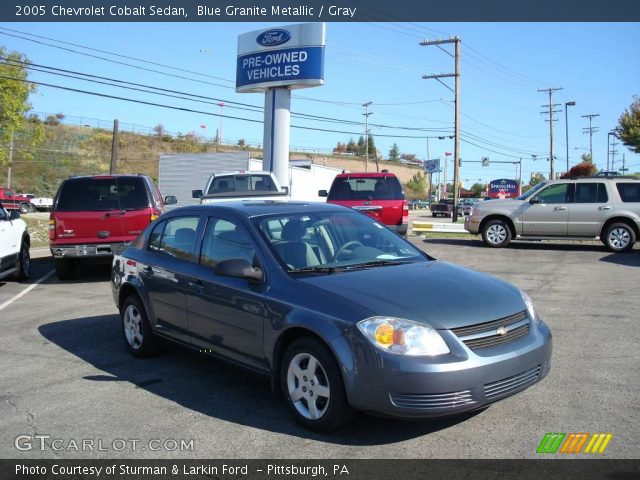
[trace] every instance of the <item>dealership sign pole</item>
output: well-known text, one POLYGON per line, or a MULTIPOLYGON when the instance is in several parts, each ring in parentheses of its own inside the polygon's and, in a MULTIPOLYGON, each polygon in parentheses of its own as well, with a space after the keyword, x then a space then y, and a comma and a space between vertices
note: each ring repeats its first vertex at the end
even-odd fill
POLYGON ((241 93, 251 93, 260 92, 265 93, 263 155, 263 169, 274 173, 279 182, 290 187, 289 175, 290 118, 291 90, 324 85, 324 55, 326 40, 326 27, 324 23, 309 23, 276 28, 263 29, 239 35, 236 77, 236 92, 241 93))

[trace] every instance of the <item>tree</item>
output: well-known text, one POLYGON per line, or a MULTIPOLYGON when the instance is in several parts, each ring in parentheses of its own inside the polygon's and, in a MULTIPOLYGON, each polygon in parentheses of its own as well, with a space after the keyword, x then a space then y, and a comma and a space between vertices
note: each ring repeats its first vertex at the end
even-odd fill
POLYGON ((561 178, 580 177, 588 177, 592 176, 597 172, 597 168, 592 162, 588 161, 583 161, 583 162, 574 166, 567 172, 562 175, 561 178))
POLYGON ((590 153, 583 153, 580 157, 583 163, 592 163, 592 157, 590 153))
POLYGON ((410 180, 406 184, 407 188, 419 196, 423 196, 426 192, 427 188, 427 181, 426 177, 423 173, 419 172, 414 174, 410 180))
POLYGON ((245 147, 245 140, 246 139, 242 138, 238 140, 237 145, 242 148, 244 149, 245 147))
POLYGON ((0 47, 0 77, 11 77, 9 78, 0 78, 0 146, 0 164, 5 164, 8 160, 8 149, 3 147, 9 144, 22 133, 26 132, 29 126, 35 124, 29 122, 26 113, 31 107, 28 101, 29 94, 36 90, 35 84, 27 82, 28 72, 25 64, 29 59, 17 52, 7 52, 4 47, 0 47))
POLYGON ((392 161, 398 161, 399 159, 399 149, 396 143, 394 143, 391 148, 389 152, 389 160, 392 161))
POLYGON ((622 143, 635 153, 640 153, 640 97, 636 96, 633 96, 633 101, 629 109, 626 110, 619 118, 618 123, 619 125, 615 129, 616 136, 620 139, 622 143))
POLYGON ((376 157, 377 158, 376 152, 377 152, 373 135, 370 134, 368 137, 368 148, 370 157, 372 155, 376 157))
POLYGON ((366 152, 365 141, 363 136, 360 136, 357 143, 358 150, 358 154, 361 155, 365 155, 366 152))
POLYGON ((336 147, 335 147, 333 151, 336 153, 341 154, 345 153, 347 148, 346 145, 340 142, 338 142, 336 147))
POLYGON ((347 144, 346 148, 346 152, 356 154, 358 153, 358 148, 353 138, 350 138, 347 144))
POLYGON ((410 154, 404 153, 399 157, 402 159, 413 162, 414 161, 416 161, 416 154, 410 154))
POLYGON ((529 186, 532 187, 546 180, 546 178, 543 174, 539 172, 536 172, 531 174, 530 183, 529 181, 529 186))
POLYGON ((157 124, 154 128, 153 126, 153 130, 155 134, 158 138, 162 138, 164 137, 166 133, 165 128, 162 124, 157 124))
POLYGON ((483 193, 485 193, 487 189, 487 184, 478 183, 474 183, 471 187, 471 191, 473 191, 475 197, 479 197, 483 196, 483 193))

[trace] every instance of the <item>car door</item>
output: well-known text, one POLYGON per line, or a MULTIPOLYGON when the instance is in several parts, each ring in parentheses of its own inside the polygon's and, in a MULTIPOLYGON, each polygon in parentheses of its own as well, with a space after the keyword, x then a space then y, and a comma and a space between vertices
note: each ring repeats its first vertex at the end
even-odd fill
POLYGON ((192 271, 192 276, 189 281, 191 286, 187 298, 188 321, 191 332, 191 342, 194 346, 211 351, 232 360, 260 370, 265 370, 263 340, 263 328, 265 309, 265 283, 256 284, 242 278, 235 278, 216 274, 213 267, 221 261, 236 258, 242 258, 253 264, 257 262, 255 244, 246 228, 236 219, 210 216, 204 231, 199 262, 192 271))
POLYGON ((573 202, 568 207, 569 214, 568 219, 568 235, 573 236, 581 236, 594 237, 600 234, 601 228, 605 221, 613 214, 606 186, 604 182, 576 182, 573 198, 573 202))
POLYGON ((191 289, 189 272, 196 260, 195 251, 197 231, 200 217, 195 215, 173 216, 157 224, 152 231, 147 249, 138 266, 139 275, 148 295, 153 318, 151 320, 158 332, 188 344, 190 338, 186 307, 186 298, 191 289))
POLYGON ((571 196, 573 192, 573 183, 567 182, 561 183, 554 183, 540 190, 532 199, 535 203, 525 203, 522 208, 522 225, 523 235, 528 236, 566 236, 568 232, 568 206, 571 202, 571 196))
POLYGON ((15 264, 16 258, 16 253, 19 249, 17 236, 9 219, 9 211, 8 213, 0 203, 0 271, 4 270, 15 264))

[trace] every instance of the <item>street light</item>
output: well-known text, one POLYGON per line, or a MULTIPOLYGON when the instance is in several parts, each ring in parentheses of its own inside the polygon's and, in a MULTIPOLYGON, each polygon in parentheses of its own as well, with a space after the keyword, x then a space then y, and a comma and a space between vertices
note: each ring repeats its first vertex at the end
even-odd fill
POLYGON ((576 105, 575 101, 568 101, 570 102, 565 102, 565 121, 566 143, 566 172, 570 171, 569 170, 569 151, 568 128, 568 107, 570 106, 574 106, 576 105))

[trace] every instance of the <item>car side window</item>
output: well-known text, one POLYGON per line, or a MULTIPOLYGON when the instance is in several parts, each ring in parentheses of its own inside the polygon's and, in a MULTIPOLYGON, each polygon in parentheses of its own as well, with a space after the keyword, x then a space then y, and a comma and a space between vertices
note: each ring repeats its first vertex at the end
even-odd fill
POLYGON ((174 217, 166 220, 158 248, 159 253, 186 260, 194 260, 194 253, 196 241, 196 233, 199 220, 199 216, 186 216, 182 217, 174 217))
POLYGON ((153 229, 150 236, 149 245, 149 250, 157 252, 161 251, 160 250, 160 241, 166 224, 167 223, 163 221, 158 223, 153 229))
POLYGON ((550 204, 566 203, 568 200, 569 184, 565 183, 551 185, 541 191, 537 196, 541 203, 550 204))
POLYGON ((605 186, 602 182, 594 183, 575 183, 574 203, 605 203, 608 201, 608 197, 605 186))
POLYGON ((240 225, 228 220, 210 217, 205 230, 200 258, 200 263, 204 265, 214 266, 222 261, 232 259, 244 259, 253 265, 253 261, 255 252, 248 235, 244 227, 240 225))
POLYGON ((616 187, 620 195, 622 202, 640 202, 640 182, 626 182, 624 183, 616 183, 616 187))

